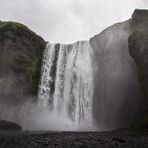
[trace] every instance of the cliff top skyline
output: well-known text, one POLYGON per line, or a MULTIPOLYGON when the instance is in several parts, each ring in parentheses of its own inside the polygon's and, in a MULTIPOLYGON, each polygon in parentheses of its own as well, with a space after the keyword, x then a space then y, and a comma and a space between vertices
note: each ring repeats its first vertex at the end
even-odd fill
POLYGON ((0 0, 0 20, 7 21, 16 21, 22 23, 26 25, 40 35, 45 39, 50 42, 54 42, 69 43, 74 42, 78 40, 84 40, 88 39, 94 35, 100 33, 101 31, 115 23, 123 21, 129 19, 135 8, 142 9, 148 9, 148 0, 104 0, 105 1, 99 0, 61 0, 63 1, 57 0, 41 0, 35 1, 37 0, 0 0))

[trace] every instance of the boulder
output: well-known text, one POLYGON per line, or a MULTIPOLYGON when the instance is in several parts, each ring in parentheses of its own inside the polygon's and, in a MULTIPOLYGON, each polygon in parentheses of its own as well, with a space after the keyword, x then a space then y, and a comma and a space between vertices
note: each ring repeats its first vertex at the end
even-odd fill
POLYGON ((0 120, 0 130, 7 130, 14 131, 18 131, 22 130, 22 127, 16 123, 10 121, 0 120))

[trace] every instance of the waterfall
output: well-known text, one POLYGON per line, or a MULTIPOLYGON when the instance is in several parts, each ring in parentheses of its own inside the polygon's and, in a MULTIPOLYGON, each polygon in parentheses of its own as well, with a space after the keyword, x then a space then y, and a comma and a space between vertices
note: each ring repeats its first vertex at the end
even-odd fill
POLYGON ((42 107, 46 107, 51 112, 58 118, 68 121, 63 129, 66 130, 68 124, 70 130, 75 126, 77 130, 85 126, 87 131, 91 127, 98 130, 103 130, 130 127, 135 121, 137 121, 140 110, 141 103, 139 97, 139 89, 136 65, 129 53, 128 46, 128 38, 131 33, 131 31, 127 22, 113 25, 98 35, 95 36, 88 41, 80 41, 73 44, 47 44, 46 48, 44 52, 40 85, 38 93, 39 101, 42 107))
POLYGON ((53 81, 51 74, 52 67, 54 63, 53 60, 54 62, 55 52, 55 45, 53 44, 47 44, 46 49, 45 49, 43 58, 42 71, 41 81, 40 81, 41 83, 39 87, 39 91, 38 96, 42 101, 43 105, 46 106, 48 101, 51 99, 51 95, 50 97, 51 91, 51 84, 53 81))
POLYGON ((44 52, 42 66, 41 77, 38 94, 39 102, 43 107, 49 108, 50 112, 56 113, 61 119, 62 115, 64 119, 66 116, 73 124, 77 126, 81 125, 81 126, 92 123, 92 98, 93 86, 92 81, 93 83, 92 73, 91 58, 92 50, 89 44, 89 41, 80 41, 73 44, 66 45, 62 44, 47 44, 46 48, 44 52))

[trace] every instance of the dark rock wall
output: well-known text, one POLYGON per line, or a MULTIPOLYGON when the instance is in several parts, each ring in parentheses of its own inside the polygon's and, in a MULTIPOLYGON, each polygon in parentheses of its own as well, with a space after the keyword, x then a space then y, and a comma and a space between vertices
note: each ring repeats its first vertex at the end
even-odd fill
POLYGON ((132 15, 132 19, 131 26, 133 29, 133 33, 130 35, 129 40, 129 50, 131 55, 135 60, 137 65, 139 77, 140 86, 141 96, 143 101, 145 113, 145 124, 147 124, 148 126, 148 11, 144 10, 135 10, 134 14, 132 15))
POLYGON ((98 124, 101 129, 112 129, 130 127, 141 122, 136 120, 140 118, 141 106, 141 100, 139 94, 138 76, 137 72, 137 68, 133 58, 130 57, 128 46, 128 38, 131 33, 130 22, 132 20, 128 20, 128 21, 121 23, 116 24, 110 27, 95 37, 91 38, 90 43, 92 47, 94 53, 93 60, 94 74, 94 78, 93 85, 94 83, 93 102, 93 114, 98 124))
POLYGON ((11 103, 18 103, 20 99, 22 102, 24 98, 24 97, 36 95, 37 93, 39 80, 40 78, 40 70, 41 66, 42 56, 46 43, 41 37, 37 35, 25 26, 21 24, 12 22, 1 22, 0 20, 0 97, 1 101, 7 101, 11 103))

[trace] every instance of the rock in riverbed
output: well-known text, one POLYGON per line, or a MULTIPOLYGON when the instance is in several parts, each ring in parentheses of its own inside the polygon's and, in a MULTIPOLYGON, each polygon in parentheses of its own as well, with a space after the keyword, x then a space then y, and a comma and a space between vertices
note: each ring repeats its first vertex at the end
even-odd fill
POLYGON ((10 121, 0 120, 0 130, 5 130, 18 131, 22 130, 22 127, 16 123, 10 121))

